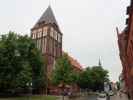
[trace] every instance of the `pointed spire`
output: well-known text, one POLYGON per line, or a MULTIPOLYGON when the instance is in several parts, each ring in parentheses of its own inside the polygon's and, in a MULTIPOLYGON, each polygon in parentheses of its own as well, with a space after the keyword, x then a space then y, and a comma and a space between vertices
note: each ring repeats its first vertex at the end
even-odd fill
POLYGON ((119 30, 117 26, 116 28, 117 36, 119 36, 119 30))
POLYGON ((39 23, 43 23, 47 24, 51 23, 52 24, 56 24, 58 27, 58 25, 53 12, 51 7, 50 4, 49 4, 48 8, 46 10, 37 22, 34 27, 37 27, 39 23))
POLYGON ((102 66, 102 64, 100 58, 99 59, 98 65, 101 66, 102 66))
POLYGON ((51 0, 49 0, 49 6, 51 6, 51 0))

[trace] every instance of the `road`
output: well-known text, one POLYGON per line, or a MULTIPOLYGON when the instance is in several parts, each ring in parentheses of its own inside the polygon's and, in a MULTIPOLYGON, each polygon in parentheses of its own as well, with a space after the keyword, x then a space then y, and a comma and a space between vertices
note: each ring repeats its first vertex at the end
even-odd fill
POLYGON ((127 95, 123 94, 122 93, 120 97, 119 93, 118 92, 118 94, 111 97, 111 100, 129 100, 127 97, 127 95))
MULTIPOLYGON (((70 99, 66 98, 65 100, 96 100, 97 96, 95 95, 90 95, 88 96, 82 96, 74 99, 70 99)), ((119 94, 116 95, 112 96, 111 95, 110 100, 128 100, 126 95, 124 94, 122 94, 120 98, 119 94)), ((102 100, 102 99, 101 98, 101 100, 102 100)))
POLYGON ((95 95, 91 95, 87 96, 83 96, 73 99, 68 99, 71 100, 96 100, 97 96, 95 95))
MULTIPOLYGON (((121 94, 121 98, 118 92, 116 95, 110 97, 110 100, 129 100, 127 97, 127 95, 123 93, 121 94)), ((96 100, 97 97, 94 95, 92 96, 88 96, 87 98, 81 99, 84 100, 96 100)), ((78 100, 77 98, 76 100, 78 100)), ((101 98, 101 100, 102 100, 102 99, 101 98)))

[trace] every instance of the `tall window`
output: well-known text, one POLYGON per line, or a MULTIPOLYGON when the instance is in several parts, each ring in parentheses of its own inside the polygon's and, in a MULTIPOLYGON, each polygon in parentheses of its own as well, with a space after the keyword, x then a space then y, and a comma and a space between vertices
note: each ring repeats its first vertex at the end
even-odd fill
POLYGON ((57 32, 55 30, 54 32, 54 39, 57 40, 58 36, 57 32))
POLYGON ((42 38, 42 53, 45 53, 45 38, 42 38))
POLYGON ((61 42, 61 38, 62 38, 60 33, 58 33, 58 42, 62 43, 61 42))
POLYGON ((43 30, 43 36, 46 36, 47 34, 47 27, 44 27, 43 30))
POLYGON ((33 30, 32 33, 32 38, 35 39, 36 37, 36 30, 33 30))
POLYGON ((56 40, 58 40, 58 33, 56 31, 56 40))
POLYGON ((44 47, 44 52, 46 52, 47 46, 47 38, 45 38, 45 41, 44 44, 45 42, 44 47))
POLYGON ((56 56, 56 42, 54 42, 54 56, 56 56))
POLYGON ((50 51, 50 54, 52 54, 52 39, 50 39, 49 43, 50 41, 50 49, 49 47, 50 51))
POLYGON ((33 36, 35 36, 33 32, 32 35, 32 39, 36 38, 33 36))
POLYGON ((54 30, 51 26, 50 35, 52 37, 54 37, 54 30))
POLYGON ((41 38, 42 36, 42 29, 40 29, 42 28, 38 29, 38 38, 41 38))

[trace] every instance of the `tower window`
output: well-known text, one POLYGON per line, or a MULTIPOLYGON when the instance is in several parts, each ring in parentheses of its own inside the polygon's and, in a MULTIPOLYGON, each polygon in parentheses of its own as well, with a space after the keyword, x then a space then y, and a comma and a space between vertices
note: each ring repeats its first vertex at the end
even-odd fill
POLYGON ((54 39, 57 40, 58 36, 57 32, 55 30, 54 35, 54 39))
POLYGON ((45 53, 45 38, 42 38, 42 53, 45 53))
POLYGON ((35 36, 33 32, 32 35, 32 39, 36 38, 33 36, 35 36))
POLYGON ((52 37, 54 37, 54 30, 51 26, 50 35, 52 37))
POLYGON ((32 33, 32 38, 35 39, 36 37, 36 30, 33 30, 32 33))
POLYGON ((58 42, 61 42, 61 34, 58 33, 58 42))
POLYGON ((42 29, 40 29, 42 28, 38 29, 38 37, 39 39, 42 35, 42 29))
POLYGON ((44 50, 46 53, 47 45, 47 38, 45 38, 45 40, 44 44, 45 42, 44 46, 44 50))
POLYGON ((47 34, 47 27, 44 27, 43 30, 43 36, 46 36, 47 34))

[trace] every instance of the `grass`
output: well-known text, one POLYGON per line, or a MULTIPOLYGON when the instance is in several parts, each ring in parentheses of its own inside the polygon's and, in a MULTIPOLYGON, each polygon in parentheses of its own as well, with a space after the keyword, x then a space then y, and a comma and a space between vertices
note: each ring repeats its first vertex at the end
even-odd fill
POLYGON ((4 98, 0 98, 0 100, 58 100, 58 97, 54 96, 31 96, 27 97, 29 96, 25 96, 23 97, 16 97, 4 98))

